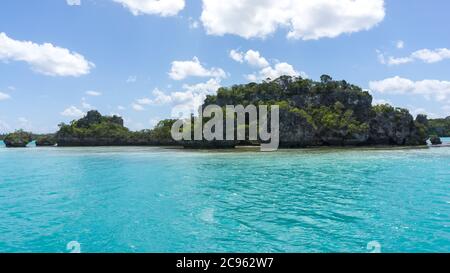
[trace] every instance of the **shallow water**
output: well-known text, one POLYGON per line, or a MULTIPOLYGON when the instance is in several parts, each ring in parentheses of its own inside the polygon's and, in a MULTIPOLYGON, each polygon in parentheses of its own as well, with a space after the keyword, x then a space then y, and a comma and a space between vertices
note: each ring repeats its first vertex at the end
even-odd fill
POLYGON ((350 149, 331 150, 327 149, 281 151, 275 153, 211 151, 207 152, 175 150, 158 148, 53 148, 0 149, 0 252, 66 252, 66 244, 72 240, 81 243, 81 252, 368 252, 367 243, 377 240, 383 252, 450 252, 450 148, 378 150, 350 149))

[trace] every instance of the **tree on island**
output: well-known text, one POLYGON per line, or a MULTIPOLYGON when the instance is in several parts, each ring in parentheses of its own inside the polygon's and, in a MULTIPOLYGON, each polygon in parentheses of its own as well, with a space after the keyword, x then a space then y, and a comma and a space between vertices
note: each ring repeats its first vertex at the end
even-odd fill
POLYGON ((32 140, 32 134, 23 130, 18 130, 13 133, 7 134, 4 138, 3 140, 7 148, 8 147, 15 148, 26 147, 32 140))

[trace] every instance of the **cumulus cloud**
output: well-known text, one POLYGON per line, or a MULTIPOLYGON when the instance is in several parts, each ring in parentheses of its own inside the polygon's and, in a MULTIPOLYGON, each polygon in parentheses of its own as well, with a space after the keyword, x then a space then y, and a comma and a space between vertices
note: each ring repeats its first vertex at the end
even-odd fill
POLYGON ((137 104, 144 105, 149 105, 153 102, 148 98, 140 98, 142 99, 137 99, 136 102, 137 104))
POLYGON ((62 112, 61 113, 62 116, 77 118, 79 118, 85 115, 85 113, 81 110, 74 106, 70 106, 62 112))
POLYGON ((295 39, 312 40, 326 37, 333 38, 345 33, 351 33, 370 29, 382 21, 385 16, 384 0, 258 0, 229 0, 225 1, 209 0, 203 0, 203 8, 201 20, 208 34, 217 35, 233 34, 246 38, 264 38, 273 33, 279 28, 288 28, 287 38, 295 39))
POLYGON ((81 0, 66 0, 66 3, 71 6, 80 6, 81 4, 81 0))
POLYGON ((249 49, 245 55, 244 59, 252 66, 260 68, 264 68, 269 66, 269 62, 263 57, 262 57, 258 51, 250 50, 249 49))
POLYGON ((101 92, 93 91, 86 91, 86 95, 93 96, 101 96, 102 94, 101 92))
MULTIPOLYGON (((305 78, 308 77, 306 73, 297 71, 291 64, 284 62, 279 62, 272 66, 258 51, 253 50, 249 50, 245 53, 235 51, 233 55, 242 56, 242 60, 251 66, 254 67, 260 68, 260 71, 251 74, 245 75, 245 78, 250 81, 255 82, 265 80, 269 78, 273 80, 281 76, 301 76, 305 78)), ((232 51, 230 51, 230 57, 234 59, 231 53, 232 51)))
POLYGON ((249 81, 257 81, 269 79, 273 80, 278 78, 281 76, 301 76, 305 78, 308 76, 303 72, 296 71, 295 68, 291 65, 287 63, 283 62, 281 63, 277 63, 274 67, 270 66, 267 67, 261 70, 260 70, 258 74, 251 74, 246 77, 249 81))
POLYGON ((419 50, 413 53, 412 54, 411 56, 416 59, 421 60, 427 63, 434 63, 439 62, 445 59, 450 59, 450 50, 446 48, 441 48, 439 49, 432 50, 428 49, 425 49, 419 50))
POLYGON ((75 52, 71 52, 70 50, 52 45, 51 43, 38 44, 28 41, 20 41, 10 38, 4 33, 0 33, 0 60, 7 62, 10 61, 23 61, 29 64, 34 71, 45 75, 54 76, 73 76, 77 77, 83 75, 88 74, 93 67, 95 67, 94 64, 88 61, 81 55, 75 52))
POLYGON ((176 61, 172 62, 171 70, 169 73, 170 77, 175 80, 182 80, 188 77, 207 77, 222 78, 226 78, 226 74, 224 70, 220 68, 214 68, 207 69, 202 65, 197 57, 194 57, 192 61, 176 61))
POLYGON ((155 15, 159 15, 164 17, 177 15, 180 11, 184 9, 185 5, 185 0, 113 0, 113 1, 121 4, 131 12, 135 16, 143 14, 155 15))
POLYGON ((183 85, 183 90, 181 91, 171 92, 167 94, 159 89, 155 89, 153 92, 154 97, 151 101, 151 104, 158 105, 165 105, 172 104, 172 111, 171 115, 175 118, 184 117, 189 117, 191 113, 197 113, 198 109, 203 103, 207 95, 215 94, 217 90, 221 87, 220 80, 214 78, 207 81, 207 82, 190 85, 186 84, 183 85))
POLYGON ((238 62, 243 63, 244 61, 249 65, 253 67, 260 68, 259 72, 246 75, 245 74, 245 78, 250 81, 255 82, 265 80, 269 78, 272 80, 284 75, 289 76, 298 76, 307 77, 306 73, 297 71, 292 65, 285 62, 276 63, 274 66, 271 66, 267 59, 261 55, 259 51, 252 50, 248 50, 246 53, 235 50, 231 50, 229 54, 230 58, 238 62))
POLYGON ((236 50, 231 50, 229 53, 230 58, 231 58, 235 61, 241 63, 243 63, 244 59, 243 53, 236 50))
POLYGON ((11 98, 10 95, 2 92, 0 92, 0 101, 6 100, 11 98))
POLYGON ((261 55, 259 51, 256 51, 251 49, 246 52, 240 52, 236 50, 231 50, 229 54, 230 58, 231 58, 237 62, 241 63, 245 62, 254 67, 263 68, 267 67, 269 66, 269 62, 262 56, 261 55))
POLYGON ((138 111, 144 111, 145 109, 143 106, 137 103, 133 103, 131 106, 133 110, 138 111))
POLYGON ((376 92, 388 94, 406 94, 421 95, 428 99, 434 99, 438 101, 443 101, 450 98, 450 81, 430 80, 415 81, 397 76, 395 77, 389 78, 379 81, 372 81, 369 83, 370 89, 376 92))
POLYGON ((450 59, 450 50, 446 48, 440 48, 432 50, 428 49, 423 49, 416 51, 405 57, 394 57, 392 56, 386 57, 384 53, 377 51, 378 55, 379 62, 383 64, 392 65, 399 65, 404 64, 411 63, 417 60, 422 61, 429 64, 438 62, 442 61, 446 59, 450 59))

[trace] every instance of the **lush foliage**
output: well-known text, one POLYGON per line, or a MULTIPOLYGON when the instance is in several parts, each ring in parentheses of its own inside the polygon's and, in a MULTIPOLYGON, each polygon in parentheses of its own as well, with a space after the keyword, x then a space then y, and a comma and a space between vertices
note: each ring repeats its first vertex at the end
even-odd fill
POLYGON ((175 120, 162 120, 154 129, 135 132, 134 133, 124 126, 122 117, 112 116, 113 117, 103 116, 98 111, 89 111, 86 116, 78 120, 72 121, 71 124, 59 124, 60 129, 56 135, 56 141, 62 145, 147 145, 163 143, 164 144, 170 144, 171 138, 170 129, 175 120))
POLYGON ((32 134, 28 132, 26 132, 22 130, 19 130, 13 133, 9 134, 7 134, 3 139, 7 147, 24 147, 29 143, 32 141, 32 134))
POLYGON ((435 119, 429 120, 429 132, 431 135, 435 135, 443 137, 450 137, 450 116, 444 119, 435 119))
POLYGON ((99 112, 95 111, 89 111, 85 117, 81 119, 76 121, 72 121, 70 125, 65 124, 63 123, 59 125, 60 129, 57 134, 58 138, 68 137, 89 138, 104 138, 125 139, 129 137, 129 130, 123 126, 123 122, 122 118, 116 116, 110 117, 106 117, 102 116, 99 112))

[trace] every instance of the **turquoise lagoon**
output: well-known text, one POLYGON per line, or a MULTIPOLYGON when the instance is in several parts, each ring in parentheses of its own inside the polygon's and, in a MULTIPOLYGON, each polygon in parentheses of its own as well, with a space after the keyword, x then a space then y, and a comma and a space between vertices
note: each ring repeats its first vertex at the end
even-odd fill
POLYGON ((0 149, 0 252, 67 252, 66 246, 69 241, 79 241, 82 252, 367 252, 367 243, 374 241, 380 243, 382 252, 450 252, 450 148, 414 149, 326 149, 281 151, 273 153, 261 153, 254 151, 191 151, 156 148, 111 147, 97 148, 57 148, 0 149))

